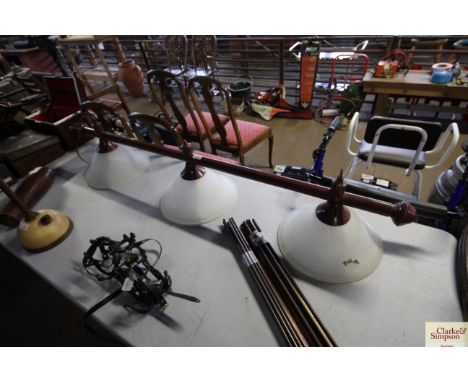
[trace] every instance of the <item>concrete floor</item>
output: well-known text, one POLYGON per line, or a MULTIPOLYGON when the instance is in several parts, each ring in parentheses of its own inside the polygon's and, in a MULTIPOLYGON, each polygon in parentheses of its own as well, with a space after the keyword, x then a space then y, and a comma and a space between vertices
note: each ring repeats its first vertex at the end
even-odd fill
MULTIPOLYGON (((0 246, 0 277, 2 281, 0 291, 1 314, 0 319, 0 346, 111 346, 122 345, 117 342, 111 342, 95 336, 84 329, 82 319, 83 313, 63 296, 0 246)), ((272 128, 275 139, 273 158, 274 164, 285 164, 309 167, 312 162, 312 152, 318 145, 327 126, 314 121, 279 118, 268 121, 244 113, 239 118, 265 124, 272 128)), ((346 169, 351 159, 345 148, 347 131, 340 130, 334 136, 328 147, 325 162, 325 175, 336 176, 342 168, 346 169)), ((397 182, 400 191, 411 192, 412 180, 405 177, 402 170, 381 166, 374 166, 369 173, 397 182)), ((267 171, 271 171, 268 167, 268 145, 265 141, 246 154, 246 164, 267 171)), ((462 152, 459 144, 456 150, 440 170, 424 171, 422 198, 425 201, 438 174, 447 169, 462 152)), ((131 110, 152 114, 158 111, 157 107, 145 97, 133 98, 127 95, 131 110)), ((111 336, 101 328, 96 328, 107 338, 111 336)), ((355 178, 359 177, 364 169, 357 169, 355 178)), ((462 134, 460 144, 466 138, 462 134)))

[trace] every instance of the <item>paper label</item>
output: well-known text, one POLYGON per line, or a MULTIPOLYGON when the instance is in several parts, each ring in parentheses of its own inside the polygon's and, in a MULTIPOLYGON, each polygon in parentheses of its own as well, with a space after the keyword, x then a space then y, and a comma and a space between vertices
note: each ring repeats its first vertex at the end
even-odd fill
POLYGON ((376 185, 379 186, 386 187, 387 189, 390 185, 390 182, 387 180, 381 179, 377 179, 376 181, 376 185))
POLYGON ((279 173, 283 173, 285 171, 286 167, 286 165, 276 165, 274 171, 275 172, 279 173))
POLYGON ((248 251, 244 253, 243 254, 242 256, 244 264, 249 267, 259 262, 252 251, 248 251))
POLYGON ((29 226, 29 225, 26 221, 22 220, 21 220, 18 226, 18 229, 24 231, 28 230, 29 226))
POLYGON ((127 277, 124 281, 124 282, 121 289, 122 291, 127 292, 131 291, 131 290, 133 286, 134 281, 127 277))

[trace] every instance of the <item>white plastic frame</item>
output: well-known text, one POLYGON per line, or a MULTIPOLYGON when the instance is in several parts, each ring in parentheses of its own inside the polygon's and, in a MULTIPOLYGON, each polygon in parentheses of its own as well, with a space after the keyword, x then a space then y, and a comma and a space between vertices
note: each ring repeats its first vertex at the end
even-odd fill
POLYGON ((387 124, 382 126, 376 131, 370 152, 369 153, 366 165, 368 169, 372 163, 377 145, 381 135, 383 131, 390 129, 406 131, 415 131, 421 135, 421 139, 412 161, 405 173, 408 177, 413 171, 416 165, 417 160, 427 140, 427 134, 425 130, 419 127, 415 126, 406 125, 398 124, 387 124))
POLYGON ((357 152, 352 151, 351 148, 352 140, 357 143, 360 144, 363 142, 357 138, 356 133, 358 127, 359 119, 359 112, 355 112, 350 122, 347 136, 346 147, 347 151, 350 155, 354 157, 357 156, 357 152))

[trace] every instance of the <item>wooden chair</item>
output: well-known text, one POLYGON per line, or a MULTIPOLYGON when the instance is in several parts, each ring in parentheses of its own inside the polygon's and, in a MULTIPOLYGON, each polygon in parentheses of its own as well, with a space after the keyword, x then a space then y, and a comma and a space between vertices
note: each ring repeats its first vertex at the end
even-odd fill
POLYGON ((189 77, 200 76, 214 76, 216 64, 217 44, 216 36, 193 35, 191 41, 192 68, 188 72, 189 77))
POLYGON ((166 59, 167 67, 165 70, 170 72, 175 75, 178 76, 184 75, 187 71, 188 44, 188 38, 184 35, 168 35, 166 38, 166 59))
POLYGON ((126 101, 117 83, 118 72, 115 68, 111 68, 106 58, 100 48, 100 43, 112 43, 114 47, 114 51, 117 61, 121 62, 126 59, 120 44, 119 39, 115 36, 93 36, 71 36, 58 39, 58 43, 67 62, 75 78, 81 82, 86 90, 87 100, 94 101, 104 102, 114 110, 123 109, 129 114, 130 110, 126 101), (92 68, 88 70, 82 66, 75 53, 81 46, 86 53, 92 68), (116 95, 117 99, 114 97, 102 98, 107 95, 116 95))
POLYGON ((77 113, 80 109, 80 103, 87 101, 92 101, 104 105, 117 114, 123 125, 124 130, 129 131, 131 130, 124 113, 120 113, 123 108, 128 114, 128 110, 123 103, 118 100, 103 97, 100 92, 88 95, 84 86, 78 77, 55 77, 51 76, 44 78, 50 102, 47 108, 43 108, 29 115, 25 119, 31 127, 51 133, 57 134, 60 138, 63 145, 66 150, 74 149, 78 145, 87 141, 90 137, 85 134, 81 134, 80 123, 80 118, 77 113))
MULTIPOLYGON (((155 116, 139 113, 131 113, 129 119, 133 129, 138 130, 145 136, 146 134, 151 142, 159 146, 172 146, 172 148, 177 147, 178 150, 184 151, 184 141, 180 133, 176 130, 174 125, 170 124, 163 116, 155 116)), ((231 159, 204 152, 193 150, 191 155, 197 155, 227 163, 236 164, 237 162, 231 159)))
POLYGON ((138 130, 133 130, 130 125, 126 122, 122 116, 116 113, 113 109, 106 105, 98 102, 87 101, 81 103, 80 106, 81 113, 80 117, 91 127, 96 123, 100 124, 104 131, 111 133, 116 132, 127 136, 131 138, 137 137, 138 139, 143 141, 144 139, 141 135, 138 130))
POLYGON ((270 127, 255 123, 236 119, 234 115, 229 92, 222 83, 210 77, 197 76, 189 80, 188 85, 188 90, 194 104, 195 108, 207 131, 213 154, 216 154, 217 150, 229 152, 239 157, 241 164, 245 164, 244 154, 264 140, 269 139, 269 166, 273 168, 272 161, 273 135, 270 127), (214 94, 219 95, 226 103, 229 119, 227 123, 222 123, 216 110, 214 99, 214 94), (211 131, 205 117, 206 113, 202 111, 199 98, 195 89, 199 91, 209 110, 216 132, 211 131))
POLYGON ((138 131, 146 140, 159 146, 169 145, 174 146, 178 146, 177 139, 174 133, 174 128, 168 120, 163 116, 155 116, 134 112, 129 115, 129 120, 133 130, 138 131))
POLYGON ((29 47, 31 48, 19 49, 0 49, 0 53, 6 57, 12 59, 16 58, 21 63, 23 67, 29 68, 32 72, 44 75, 50 75, 54 73, 59 73, 63 74, 56 62, 53 58, 49 53, 42 50, 38 47, 29 47))
MULTIPOLYGON (((215 124, 209 112, 201 112, 205 119, 206 125, 204 125, 197 113, 195 113, 191 105, 184 86, 175 74, 165 71, 152 70, 147 73, 147 80, 153 100, 157 103, 162 112, 168 121, 177 123, 176 128, 186 140, 198 142, 202 151, 205 151, 204 140, 208 139, 208 131, 215 131, 215 124), (175 96, 177 92, 181 102, 177 102, 175 96), (172 114, 166 106, 167 102, 172 112, 172 114), (186 109, 185 113, 182 112, 181 107, 186 109), (159 89, 159 95, 156 89, 157 86, 159 89)), ((223 115, 217 117, 221 124, 227 123, 229 118, 223 115)))

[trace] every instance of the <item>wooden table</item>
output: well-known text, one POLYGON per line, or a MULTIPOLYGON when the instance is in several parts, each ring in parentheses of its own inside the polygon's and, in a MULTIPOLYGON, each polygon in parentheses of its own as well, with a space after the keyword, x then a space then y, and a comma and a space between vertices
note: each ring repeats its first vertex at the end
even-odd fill
MULTIPOLYGON (((426 71, 413 70, 406 73, 403 71, 398 72, 393 78, 381 78, 373 77, 372 73, 366 73, 363 82, 363 89, 366 94, 376 94, 374 115, 388 116, 390 108, 396 108, 394 104, 389 104, 389 97, 392 95, 416 97, 441 98, 463 101, 468 101, 468 86, 457 86, 449 84, 435 84, 430 81, 430 74, 426 71)), ((440 108, 439 106, 440 111, 462 112, 466 113, 466 109, 458 108, 440 108)), ((433 105, 410 105, 415 109, 426 109, 430 108, 434 109, 433 105)), ((402 107, 407 108, 408 104, 402 107)))

